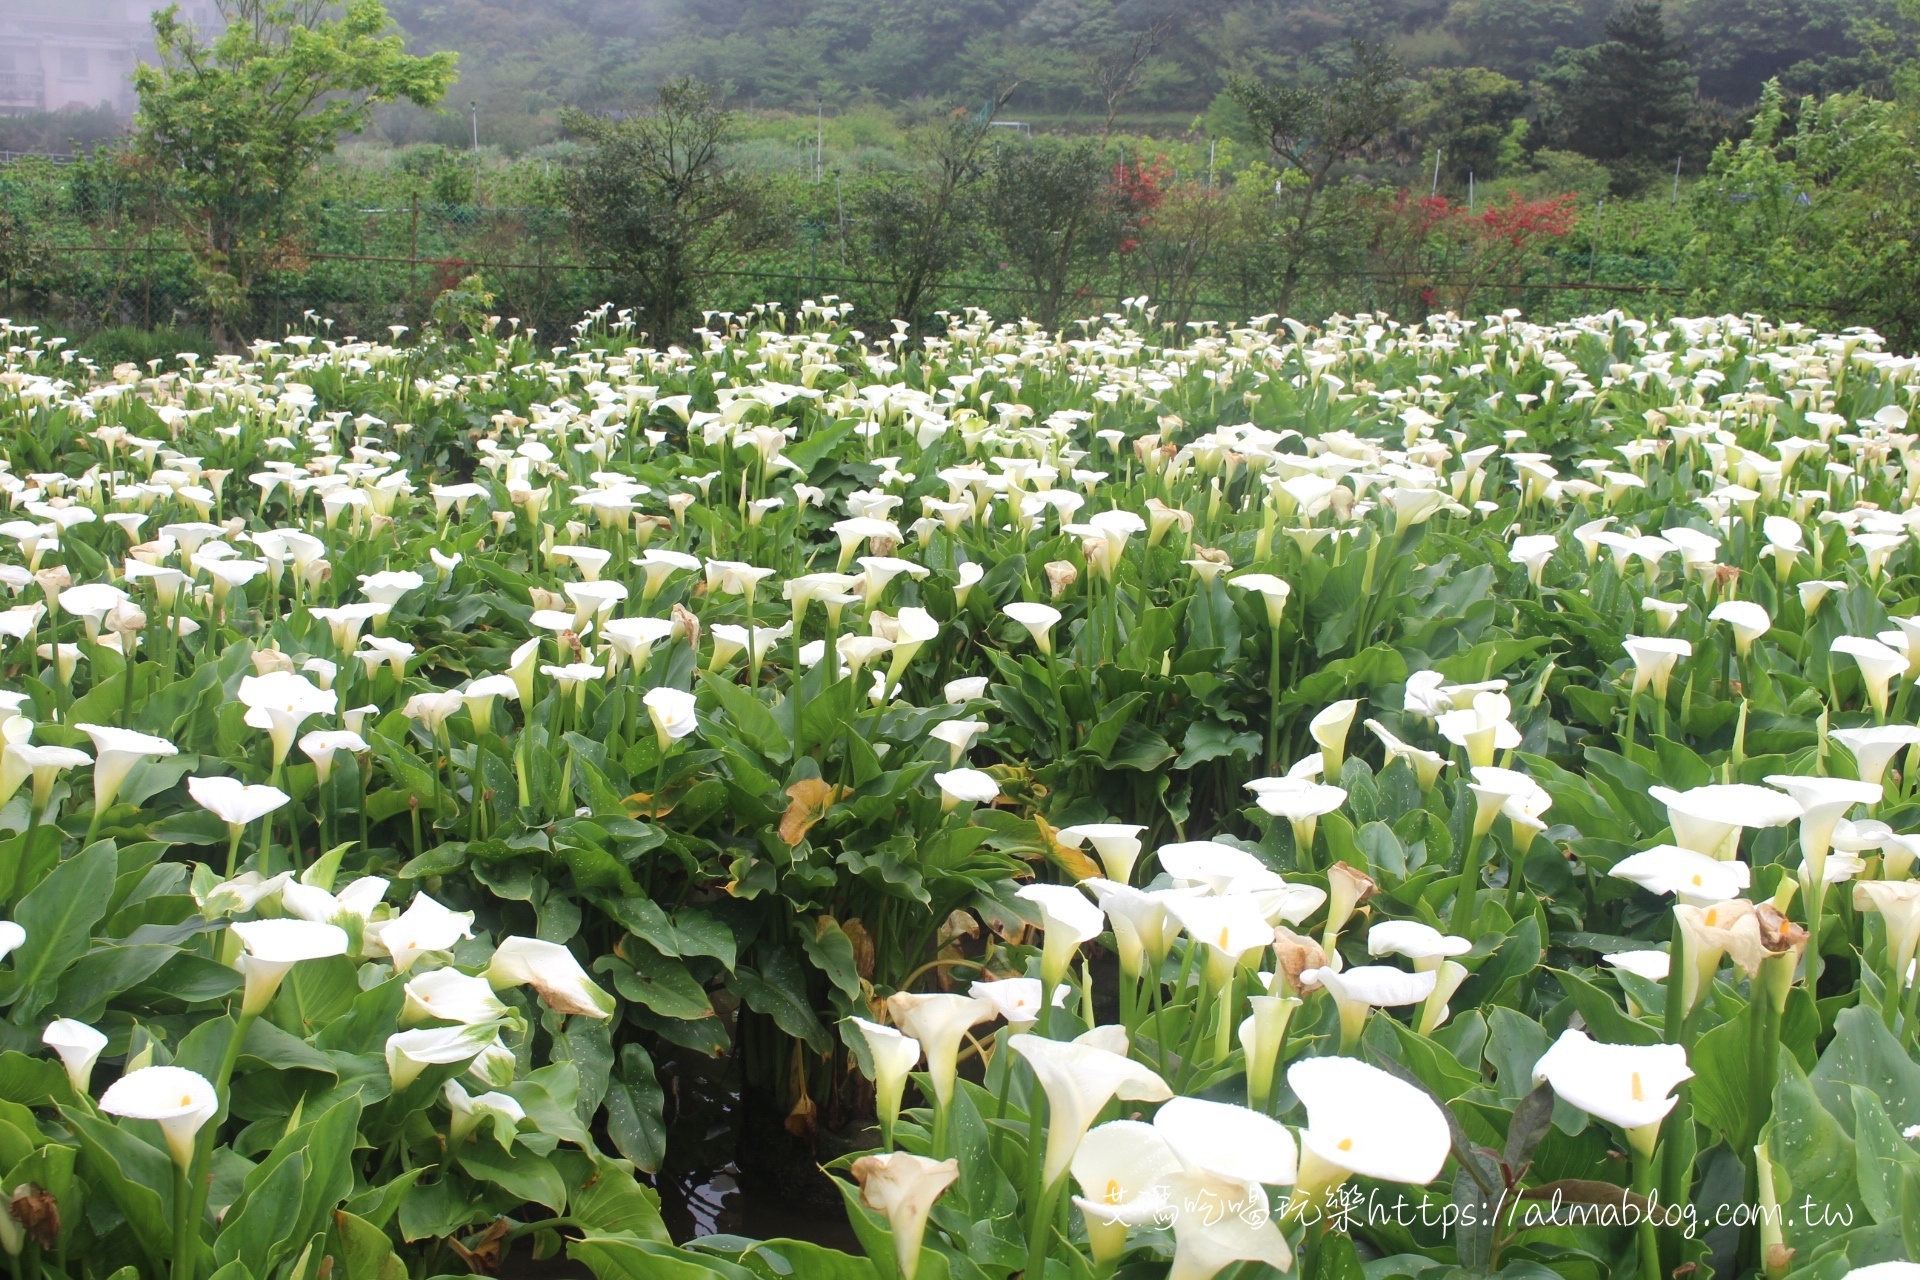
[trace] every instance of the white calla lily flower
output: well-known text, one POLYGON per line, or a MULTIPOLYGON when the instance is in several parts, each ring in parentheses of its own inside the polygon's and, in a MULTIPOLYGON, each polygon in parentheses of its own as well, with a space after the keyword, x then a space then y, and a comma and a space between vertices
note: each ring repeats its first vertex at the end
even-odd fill
POLYGON ((599 1019, 611 1017, 617 1005, 613 996, 594 983, 569 949, 559 944, 515 935, 502 940, 491 957, 485 977, 493 987, 530 984, 549 1007, 560 1014, 599 1019))
POLYGON ((1672 1089, 1693 1076, 1684 1047, 1668 1044, 1641 1046, 1596 1042, 1579 1029, 1569 1029, 1538 1059, 1533 1069, 1534 1083, 1548 1083, 1560 1099, 1626 1131, 1629 1142, 1644 1156, 1651 1156, 1661 1122, 1677 1103, 1672 1089))
POLYGON ((1300 1132, 1301 1158, 1295 1201, 1315 1199, 1353 1174, 1391 1182, 1423 1186, 1437 1177, 1452 1149, 1447 1121, 1430 1095, 1370 1064, 1344 1057, 1315 1057, 1294 1062, 1287 1070, 1288 1083, 1307 1111, 1308 1123, 1300 1132))
POLYGON ((893 1239, 900 1280, 915 1280, 926 1226, 933 1203, 960 1177, 957 1161, 950 1159, 937 1161, 911 1153, 895 1152, 889 1154, 864 1156, 854 1162, 850 1171, 860 1187, 861 1200, 867 1207, 885 1215, 893 1239))
POLYGON ((240 964, 245 980, 242 1008, 243 1016, 259 1015, 272 1000, 287 973, 299 962, 346 954, 349 941, 347 933, 336 925, 296 919, 272 919, 233 923, 229 928, 245 948, 240 964))
POLYGON ((1676 845, 1664 844, 1630 855, 1614 865, 1608 875, 1630 881, 1655 894, 1674 894, 1680 902, 1693 906, 1703 906, 1737 897, 1751 884, 1751 869, 1746 863, 1736 860, 1723 861, 1676 845))
POLYGON ((84 1098, 90 1094, 91 1071, 108 1043, 108 1037, 89 1024, 68 1018, 58 1018, 49 1023, 42 1033, 41 1041, 60 1057, 75 1093, 84 1098))
POLYGON ((1066 885, 1028 884, 1020 887, 1016 894, 1021 900, 1032 903, 1041 915, 1043 933, 1040 981, 1047 987, 1053 987, 1065 980, 1074 955, 1082 944, 1098 937, 1106 926, 1104 912, 1077 889, 1066 885))
POLYGON ((876 1107, 885 1139, 890 1149, 898 1122, 906 1083, 913 1068, 921 1059, 922 1047, 918 1041, 894 1028, 875 1023, 859 1017, 848 1018, 864 1040, 872 1067, 876 1107))
POLYGON ((996 1016, 995 1004, 983 998, 953 993, 926 994, 899 992, 887 998, 888 1016, 901 1031, 918 1042, 924 1052, 937 1106, 943 1109, 950 1103, 955 1085, 959 1047, 970 1027, 996 1016))
POLYGON ((157 1122, 176 1166, 184 1170, 193 1164, 198 1132, 219 1110, 220 1103, 212 1084, 198 1072, 175 1066, 148 1066, 129 1072, 107 1088, 97 1103, 103 1113, 123 1118, 157 1122))
POLYGON ((1170 1209, 1170 1189, 1166 1181, 1183 1167, 1155 1125, 1133 1120, 1116 1120, 1090 1129, 1080 1143, 1069 1168, 1082 1193, 1072 1198, 1083 1217, 1095 1265, 1104 1267, 1120 1259, 1130 1227, 1155 1223, 1170 1209))
POLYGON ((1151 1069, 1093 1042, 1048 1040, 1027 1033, 1008 1038, 1008 1046, 1026 1060, 1048 1097, 1048 1134, 1042 1170, 1042 1186, 1050 1188, 1065 1175, 1083 1136, 1102 1110, 1114 1098, 1151 1102, 1165 1102, 1174 1096, 1165 1081, 1151 1069))

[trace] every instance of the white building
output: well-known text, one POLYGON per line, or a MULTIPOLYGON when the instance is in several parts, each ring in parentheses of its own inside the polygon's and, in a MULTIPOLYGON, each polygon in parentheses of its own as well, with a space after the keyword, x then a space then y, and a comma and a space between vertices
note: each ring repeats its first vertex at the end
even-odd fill
MULTIPOLYGON (((151 15, 165 6, 165 0, 0 0, 0 114, 97 108, 105 103, 123 117, 131 115, 136 105, 130 75, 137 62, 153 58, 151 15)), ((189 0, 181 5, 182 16, 206 29, 216 24, 219 16, 211 0, 189 0)))

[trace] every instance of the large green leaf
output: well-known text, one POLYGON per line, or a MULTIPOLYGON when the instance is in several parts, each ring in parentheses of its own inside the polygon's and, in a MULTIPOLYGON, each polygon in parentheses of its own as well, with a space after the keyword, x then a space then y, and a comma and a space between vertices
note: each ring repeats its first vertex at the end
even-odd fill
POLYGON ((1781 1073, 1775 1090, 1773 1118, 1769 1127, 1768 1150, 1785 1171, 1789 1186, 1782 1191, 1782 1204, 1810 1203, 1826 1211, 1809 1218, 1788 1216, 1787 1243, 1808 1251, 1835 1235, 1844 1226, 1867 1219, 1857 1185, 1855 1144, 1845 1129, 1822 1105, 1807 1077, 1784 1049, 1780 1057, 1781 1073), (1844 1225, 1836 1223, 1836 1215, 1849 1214, 1844 1225))
POLYGON ((630 1235, 664 1244, 671 1242, 659 1208, 659 1196, 654 1190, 637 1182, 630 1169, 620 1163, 593 1155, 594 1177, 573 1191, 568 1214, 586 1230, 597 1233, 630 1235))
POLYGON ((337 1257, 343 1280, 406 1280, 407 1270, 403 1261, 394 1254, 393 1246, 386 1233, 376 1225, 345 1211, 337 1211, 334 1216, 335 1237, 338 1243, 337 1257))
POLYGON ((619 1152, 644 1171, 657 1172, 666 1156, 667 1132, 664 1116, 665 1095, 658 1082, 651 1059, 639 1044, 630 1043, 621 1047, 618 1070, 610 1082, 606 1102, 606 1114, 608 1133, 619 1152))
POLYGON ((457 1157, 462 1167, 473 1176, 496 1184, 515 1196, 547 1207, 557 1214, 565 1210, 567 1200, 567 1186, 552 1161, 517 1145, 513 1153, 502 1152, 497 1144, 489 1142, 469 1142, 458 1150, 457 1157))
POLYGON ((1851 1086, 1860 1086, 1880 1099, 1891 1121, 1901 1129, 1920 1123, 1920 1066, 1911 1059, 1876 1011, 1861 1007, 1842 1010, 1835 1019, 1833 1036, 1810 1075, 1812 1084, 1823 1105, 1844 1127, 1852 1125, 1851 1086))
POLYGON ((818 1053, 828 1052, 831 1040, 808 999, 804 976, 793 953, 783 950, 763 950, 759 969, 741 964, 729 978, 729 986, 753 1011, 770 1016, 783 1032, 805 1041, 818 1053))
POLYGON ((90 1185, 104 1191, 128 1221, 138 1245, 156 1275, 161 1273, 160 1259, 172 1256, 174 1166, 166 1153, 90 1113, 62 1108, 62 1114, 81 1147, 81 1170, 90 1185))
POLYGON ((115 882, 117 863, 113 844, 99 841, 59 865, 18 903, 13 920, 25 930, 26 938, 12 957, 22 997, 19 1013, 31 1015, 53 997, 55 983, 72 963, 89 951, 92 927, 104 916, 115 882))

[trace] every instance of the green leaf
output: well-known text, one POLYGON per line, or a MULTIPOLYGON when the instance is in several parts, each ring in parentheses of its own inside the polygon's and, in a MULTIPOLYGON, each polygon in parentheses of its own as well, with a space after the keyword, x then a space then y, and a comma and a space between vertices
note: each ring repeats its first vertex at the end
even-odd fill
POLYGON ((606 1102, 608 1132, 617 1149, 636 1166, 649 1173, 657 1172, 666 1156, 667 1132, 664 1117, 665 1096, 657 1080, 651 1059, 640 1045, 629 1043, 621 1048, 619 1069, 610 1082, 606 1102))
POLYGON ((1688 1056, 1688 1063, 1694 1070, 1691 1092, 1696 1119, 1726 1140, 1732 1151, 1748 1150, 1753 1145, 1751 1095, 1753 1087, 1752 1025, 1755 1009, 1749 1004, 1737 1016, 1701 1036, 1688 1056))
POLYGON ((1236 730, 1232 725, 1206 719, 1190 725, 1184 738, 1181 753, 1170 767, 1176 770, 1190 769, 1200 764, 1224 757, 1251 759, 1258 755, 1262 745, 1259 734, 1236 730))
POLYGON ((241 1060, 251 1060, 269 1068, 314 1070, 330 1075, 338 1075, 338 1069, 333 1060, 303 1041, 264 1019, 256 1019, 249 1027, 241 1048, 241 1060))
POLYGON ((774 1238, 760 1242, 741 1255, 740 1262, 749 1266, 758 1257, 769 1256, 779 1263, 770 1267, 763 1280, 878 1280, 875 1268, 868 1259, 844 1253, 812 1242, 788 1238, 774 1238))
POLYGON ((586 1265, 598 1280, 759 1280, 753 1273, 721 1259, 701 1256, 633 1236, 613 1234, 590 1234, 568 1242, 567 1250, 569 1258, 586 1265))
POLYGON ((1854 1142, 1834 1116, 1822 1105, 1807 1077, 1784 1050, 1780 1057, 1780 1074, 1774 1095, 1774 1115, 1768 1129, 1768 1149, 1785 1170, 1795 1204, 1805 1197, 1829 1211, 1809 1221, 1789 1214, 1786 1242, 1808 1252, 1838 1231, 1830 1216, 1854 1208, 1849 1223, 1863 1220, 1866 1208, 1860 1204, 1855 1173, 1856 1158, 1854 1142))
POLYGON ((244 981, 236 969, 201 956, 182 952, 175 955, 154 974, 149 983, 141 989, 143 993, 151 992, 190 1004, 201 1003, 223 999, 241 987, 244 981))
POLYGON ((836 991, 845 998, 849 1009, 858 1008, 863 995, 852 943, 837 921, 827 914, 815 919, 813 932, 808 934, 804 921, 799 925, 802 945, 814 966, 826 974, 836 991))
POLYGON ((155 1276, 163 1273, 160 1259, 171 1254, 174 1168, 167 1154, 94 1115, 62 1107, 61 1112, 81 1148, 81 1171, 91 1187, 104 1191, 126 1219, 155 1276))
POLYGON ((238 1258, 254 1272, 265 1275, 304 1248, 315 1234, 325 1230, 329 1216, 353 1190, 354 1180, 351 1159, 361 1111, 357 1096, 349 1095, 283 1135, 268 1155, 247 1175, 241 1195, 227 1215, 227 1226, 215 1243, 215 1257, 221 1261, 238 1258))
POLYGON ((661 954, 648 943, 637 938, 622 948, 623 956, 602 956, 594 965, 595 970, 611 974, 616 991, 623 997, 640 1004, 665 1018, 696 1019, 715 1016, 705 991, 680 959, 661 954))
POLYGON ((141 942, 135 946, 98 946, 77 960, 60 976, 60 992, 54 1002, 64 1017, 76 1017, 85 1024, 98 1020, 114 996, 149 979, 162 965, 180 954, 180 946, 166 946, 160 942, 141 942))
POLYGON ((1393 1058, 1413 1072, 1438 1099, 1450 1103, 1480 1085, 1479 1073, 1442 1050, 1431 1040, 1419 1035, 1395 1019, 1370 1019, 1364 1040, 1370 1056, 1393 1058))
POLYGON ((0 908, 10 905, 36 886, 59 861, 61 845, 61 832, 56 826, 44 825, 31 832, 12 836, 0 841, 0 908))
POLYGON ((16 1015, 32 1016, 53 996, 53 985, 72 963, 89 951, 92 927, 105 915, 118 871, 114 845, 102 840, 59 865, 17 905, 13 919, 26 931, 26 938, 13 956, 22 1001, 16 1015))
POLYGON ((1551 1045, 1552 1039, 1548 1032, 1536 1022, 1515 1010, 1500 1006, 1488 1010, 1489 1037, 1484 1053, 1486 1060, 1496 1069, 1495 1085, 1502 1099, 1510 1104, 1516 1103, 1533 1090, 1532 1072, 1535 1064, 1551 1045))
POLYGON ((58 1062, 42 1058, 31 1058, 15 1050, 0 1052, 0 1101, 29 1106, 38 1106, 75 1100, 67 1074, 58 1062))
POLYGON ((1920 1156, 1889 1119, 1879 1100, 1862 1086, 1851 1086, 1857 1179, 1862 1201, 1877 1224, 1898 1224, 1901 1220, 1902 1184, 1909 1171, 1920 1172, 1920 1156))
POLYGON ((630 1235, 664 1244, 672 1243, 660 1214, 658 1193, 635 1180, 630 1169, 621 1163, 593 1155, 594 1177, 573 1193, 569 1214, 584 1230, 597 1233, 630 1235))
POLYGON ((673 925, 681 956, 705 955, 719 960, 724 968, 730 970, 735 966, 737 958, 736 941, 733 930, 726 922, 701 906, 680 907, 674 914, 673 925))
MULTIPOLYGON (((1366 1280, 1366 1274, 1351 1238, 1342 1232, 1330 1231, 1322 1237, 1314 1262, 1312 1280, 1366 1280)), ((1462 1265, 1483 1270, 1490 1250, 1493 1223, 1485 1222, 1483 1230, 1473 1231, 1462 1237, 1459 1245, 1462 1265)), ((1460 1197, 1456 1180, 1456 1204, 1460 1197)), ((1477 1198, 1480 1194, 1475 1187, 1472 1194, 1477 1198)))
POLYGON ((402 1239, 409 1242, 443 1237, 454 1233, 488 1212, 484 1205, 474 1203, 467 1193, 468 1182, 449 1176, 443 1176, 435 1182, 415 1184, 403 1195, 398 1212, 398 1225, 402 1239))
POLYGON ((1833 1037, 1809 1077, 1822 1105, 1844 1125, 1852 1125, 1850 1086, 1861 1086, 1881 1100, 1891 1121, 1901 1128, 1920 1123, 1920 1066, 1910 1058, 1876 1011, 1861 1006, 1842 1010, 1835 1019, 1833 1037))
POLYGON ((566 1185, 558 1170, 549 1159, 528 1151, 517 1144, 513 1152, 502 1152, 497 1143, 488 1141, 466 1143, 457 1151, 460 1164, 471 1175, 496 1184, 521 1199, 545 1206, 557 1214, 564 1211, 567 1201, 566 1185))
POLYGON ((399 1208, 406 1195, 423 1176, 436 1166, 426 1165, 407 1170, 379 1187, 371 1187, 348 1201, 345 1207, 350 1212, 384 1231, 399 1208))
POLYGON ((505 1091, 520 1102, 527 1117, 542 1132, 584 1148, 591 1147, 591 1137, 575 1111, 578 1095, 577 1069, 572 1062, 559 1062, 542 1069, 530 1078, 514 1082, 505 1091), (559 1080, 561 1073, 565 1073, 565 1085, 557 1090, 565 1096, 563 1102, 547 1085, 559 1080))
POLYGON ((819 1054, 829 1052, 831 1040, 807 999, 804 977, 792 953, 781 950, 767 950, 762 953, 760 970, 741 965, 729 979, 728 985, 752 1010, 769 1016, 786 1033, 804 1041, 819 1054))
POLYGON ((1530 914, 1515 923, 1493 955, 1483 962, 1449 1003, 1456 1009, 1466 1009, 1489 1003, 1514 979, 1532 973, 1541 961, 1543 954, 1539 917, 1530 914))
POLYGON ((334 1213, 334 1230, 339 1246, 336 1255, 343 1280, 407 1280, 406 1265, 395 1255, 391 1241, 380 1227, 341 1209, 334 1213))
POLYGON ((217 1266, 236 1261, 245 1266, 250 1273, 264 1275, 292 1248, 305 1243, 304 1237, 296 1236, 300 1219, 302 1188, 308 1173, 308 1157, 303 1147, 262 1166, 264 1173, 258 1177, 249 1175, 247 1191, 227 1216, 213 1249, 217 1266))
POLYGON ((1552 969, 1552 973, 1564 989, 1587 1024, 1591 1035, 1602 1042, 1635 1045, 1651 1045, 1661 1042, 1660 1032, 1645 1023, 1629 1017, 1606 992, 1578 975, 1566 970, 1552 969))

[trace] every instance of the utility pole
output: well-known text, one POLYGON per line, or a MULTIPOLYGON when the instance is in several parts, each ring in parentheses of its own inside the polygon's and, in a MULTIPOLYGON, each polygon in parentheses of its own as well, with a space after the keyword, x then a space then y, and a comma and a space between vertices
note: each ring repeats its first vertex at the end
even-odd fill
POLYGON ((838 238, 839 264, 843 269, 846 264, 846 220, 841 169, 837 166, 834 171, 836 182, 836 214, 838 238))
POLYGON ((1470 215, 1474 212, 1475 204, 1475 176, 1474 171, 1469 170, 1469 211, 1470 215))
POLYGON ((1430 197, 1437 195, 1438 176, 1442 157, 1444 153, 1444 148, 1437 148, 1430 190, 1430 197))
POLYGON ((474 172, 474 202, 477 211, 481 203, 480 190, 480 157, 478 133, 477 101, 469 101, 472 129, 472 153, 474 172))
POLYGON ((1590 245, 1588 283, 1592 283, 1594 279, 1601 242, 1604 232, 1605 198, 1601 197, 1598 202, 1596 220, 1596 225, 1590 245))
POLYGON ((1678 191, 1683 157, 1677 155, 1672 193, 1670 204, 1677 206, 1678 191))
POLYGON ((819 184, 823 179, 823 156, 824 112, 823 101, 817 97, 816 104, 817 113, 816 124, 816 145, 814 175, 814 184, 819 184))

